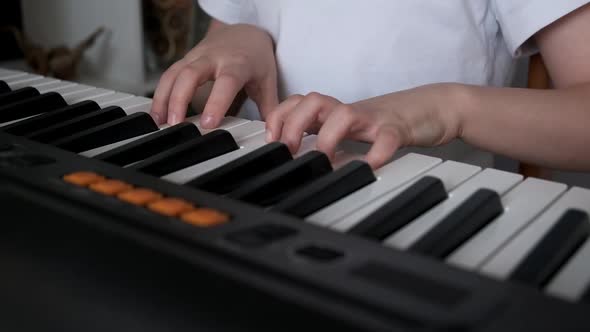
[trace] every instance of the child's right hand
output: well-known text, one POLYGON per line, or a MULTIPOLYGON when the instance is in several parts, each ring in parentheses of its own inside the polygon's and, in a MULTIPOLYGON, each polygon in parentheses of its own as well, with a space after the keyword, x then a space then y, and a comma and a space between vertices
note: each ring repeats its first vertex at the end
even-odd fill
POLYGON ((238 24, 236 25, 224 25, 210 31, 207 36, 182 59, 175 63, 162 75, 154 95, 151 114, 155 121, 160 124, 167 122, 172 125, 176 124, 184 120, 187 108, 198 87, 209 81, 215 81, 201 117, 200 124, 203 128, 214 128, 218 126, 239 91, 244 87, 249 97, 256 103, 263 119, 278 104, 277 89, 277 73, 272 40, 268 33, 252 25, 238 24))

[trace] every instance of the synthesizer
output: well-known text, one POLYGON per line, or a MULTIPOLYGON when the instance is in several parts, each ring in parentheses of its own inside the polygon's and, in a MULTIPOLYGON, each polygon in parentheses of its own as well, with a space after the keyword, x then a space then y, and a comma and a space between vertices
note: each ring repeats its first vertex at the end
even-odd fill
POLYGON ((353 142, 342 143, 333 162, 315 148, 315 135, 305 135, 301 149, 293 156, 283 144, 265 142, 265 123, 227 116, 214 131, 200 128, 198 114, 175 126, 155 124, 149 114, 151 99, 9 69, 0 69, 0 204, 3 229, 0 241, 0 325, 4 331, 88 331, 299 330, 303 328, 380 331, 590 331, 590 190, 418 153, 401 154, 376 171, 360 160, 364 146, 353 142))

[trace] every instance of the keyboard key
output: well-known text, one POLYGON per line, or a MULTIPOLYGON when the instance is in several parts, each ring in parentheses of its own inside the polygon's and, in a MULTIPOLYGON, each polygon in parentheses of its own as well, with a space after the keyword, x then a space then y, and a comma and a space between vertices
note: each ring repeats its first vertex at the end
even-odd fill
POLYGON ((505 245, 510 239, 524 229, 539 214, 562 194, 568 188, 565 184, 533 178, 528 178, 502 197, 502 204, 505 208, 504 213, 497 218, 463 244, 446 259, 448 263, 472 270, 476 269, 498 249, 505 245))
POLYGON ((590 221, 587 212, 574 209, 567 210, 511 273, 508 279, 525 283, 539 287, 545 283, 572 255, 588 237, 590 233, 590 221))
POLYGON ((122 118, 126 115, 123 110, 117 107, 110 107, 105 109, 92 112, 52 126, 34 132, 26 135, 27 138, 44 143, 49 143, 74 134, 81 131, 118 119, 122 118))
POLYGON ((532 221, 529 225, 516 235, 506 244, 498 250, 489 258, 484 262, 478 270, 482 273, 495 278, 503 280, 508 278, 520 264, 529 254, 553 226, 568 209, 578 209, 590 214, 590 190, 574 187, 566 192, 551 205, 545 209, 543 213, 532 221))
POLYGON ((201 135, 196 126, 190 123, 180 123, 174 126, 169 127, 158 132, 133 141, 129 143, 95 156, 93 158, 114 164, 119 166, 123 166, 140 161, 158 153, 166 151, 187 141, 201 135))
POLYGON ((93 100, 106 95, 114 94, 115 92, 111 90, 96 88, 88 90, 82 90, 77 92, 71 93, 66 93, 62 92, 61 94, 69 105, 75 103, 85 100, 93 100))
POLYGON ((352 161, 343 167, 316 180, 300 188, 277 204, 271 210, 278 211, 298 217, 303 218, 330 204, 371 183, 376 180, 371 168, 367 163, 360 161, 352 161))
POLYGON ((100 193, 104 195, 113 196, 125 191, 127 191, 133 188, 131 185, 120 180, 112 179, 101 181, 91 184, 90 184, 89 188, 94 191, 100 193))
POLYGON ((330 162, 326 155, 317 151, 311 151, 300 157, 275 168, 266 173, 250 179, 237 189, 228 194, 229 197, 262 206, 268 206, 274 204, 282 199, 295 189, 306 184, 323 175, 327 174, 332 171, 330 162))
POLYGON ((176 217, 190 210, 194 209, 194 205, 187 201, 181 199, 175 198, 164 198, 148 204, 148 209, 154 212, 164 216, 171 217, 176 217))
MULTIPOLYGON (((368 219, 369 216, 411 186, 423 177, 419 177, 407 182, 387 193, 358 208, 329 226, 331 228, 338 231, 347 231, 364 220, 368 219)), ((447 161, 427 171, 424 175, 440 179, 446 192, 449 192, 474 174, 480 171, 479 167, 463 163, 459 163, 450 161, 447 161)))
POLYGON ((162 198, 163 195, 154 191, 150 189, 142 188, 136 188, 130 190, 119 193, 117 197, 121 200, 128 203, 139 206, 143 206, 153 202, 162 198))
POLYGON ((37 89, 30 87, 20 89, 11 91, 0 95, 0 106, 4 106, 10 104, 20 101, 26 100, 40 95, 39 91, 37 89))
POLYGON ((55 79, 46 77, 42 77, 34 80, 25 82, 15 83, 11 85, 12 90, 14 90, 26 87, 32 87, 37 89, 40 93, 44 93, 39 90, 40 87, 43 87, 47 85, 56 83, 62 81, 55 79))
POLYGON ((78 132, 70 136, 64 137, 50 143, 56 146, 72 152, 80 152, 124 140, 133 137, 157 131, 158 127, 149 114, 145 113, 137 113, 105 123, 89 129, 78 132))
POLYGON ((432 229, 464 202, 474 193, 481 189, 488 189, 496 192, 501 196, 521 181, 523 175, 488 168, 476 174, 457 186, 455 189, 449 192, 449 198, 436 206, 397 232, 393 234, 384 241, 384 245, 391 246, 401 249, 407 249, 432 229))
POLYGON ((494 191, 487 189, 479 189, 434 227, 410 247, 409 250, 415 252, 442 259, 489 223, 504 211, 498 194, 494 191))
POLYGON ((427 171, 441 162, 440 159, 418 154, 409 154, 385 165, 375 172, 377 181, 329 205, 306 218, 306 220, 317 225, 328 226, 359 209, 367 204, 376 200, 386 194, 393 191, 414 178, 427 171))
POLYGON ((63 181, 80 186, 87 186, 99 182, 104 181, 105 177, 93 172, 83 171, 72 173, 63 176, 63 181))
POLYGON ((382 240, 434 206, 443 200, 447 198, 447 193, 441 180, 437 178, 429 176, 425 176, 409 187, 349 230, 349 233, 377 240, 382 240))
POLYGON ((2 106, 0 106, 0 122, 6 122, 23 118, 55 110, 67 106, 65 101, 60 94, 54 92, 50 92, 44 94, 2 106))
POLYGON ((0 94, 1 94, 12 91, 9 85, 4 81, 0 80, 0 94))
POLYGON ((549 294, 570 301, 586 301, 590 300, 588 297, 590 289, 590 269, 588 269, 588 262, 590 262, 590 241, 587 240, 572 256, 563 266, 555 276, 548 284, 544 290, 549 294))
POLYGON ((137 163, 130 165, 129 168, 155 176, 161 176, 215 157, 238 149, 238 146, 229 132, 225 130, 216 130, 202 136, 197 137, 166 151, 157 154, 137 163))
POLYGON ((199 208, 183 213, 180 218, 185 222, 195 226, 202 227, 211 227, 226 223, 230 221, 230 217, 228 214, 221 212, 217 210, 206 208, 199 208))
POLYGON ((100 110, 100 107, 93 101, 85 101, 67 106, 57 110, 22 120, 0 128, 2 131, 16 135, 27 135, 33 132, 47 128, 86 114, 100 110))
POLYGON ((252 178, 265 173, 293 159, 286 145, 278 142, 273 142, 249 153, 237 159, 227 163, 206 174, 200 176, 186 183, 186 185, 192 187, 218 194, 226 194, 236 189, 252 178))

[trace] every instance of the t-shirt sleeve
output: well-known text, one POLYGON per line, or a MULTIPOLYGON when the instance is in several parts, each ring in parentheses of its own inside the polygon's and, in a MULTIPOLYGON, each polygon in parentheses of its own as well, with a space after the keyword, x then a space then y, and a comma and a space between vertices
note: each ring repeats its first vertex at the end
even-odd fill
POLYGON ((510 52, 516 57, 528 56, 537 52, 537 48, 532 38, 535 33, 562 17, 584 5, 590 2, 590 0, 493 0, 496 18, 499 23, 505 41, 510 52))
POLYGON ((257 18, 253 0, 198 0, 198 3, 202 10, 212 17, 224 23, 229 24, 245 23, 250 24, 256 24, 257 18))

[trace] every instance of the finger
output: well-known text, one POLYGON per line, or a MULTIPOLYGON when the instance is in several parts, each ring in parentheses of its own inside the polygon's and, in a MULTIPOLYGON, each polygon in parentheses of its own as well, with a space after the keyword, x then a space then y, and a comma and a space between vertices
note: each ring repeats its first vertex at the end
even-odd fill
POLYGON ((310 93, 304 97, 302 101, 295 106, 288 114, 284 120, 283 128, 281 134, 281 141, 288 145, 292 154, 298 151, 304 132, 309 130, 313 125, 317 124, 318 116, 320 112, 330 109, 339 103, 336 99, 316 93, 310 93))
POLYGON ((283 126, 284 117, 303 99, 303 95, 293 95, 290 96, 271 111, 266 117, 266 138, 267 142, 276 141, 280 139, 283 126))
POLYGON ((359 122, 359 118, 353 108, 348 105, 341 104, 335 107, 326 120, 320 129, 318 136, 317 146, 318 150, 323 152, 332 160, 334 159, 337 147, 341 141, 350 136, 353 130, 358 130, 357 126, 359 122))
POLYGON ((224 74, 220 74, 215 81, 210 95, 207 101, 202 115, 200 121, 201 126, 206 129, 216 128, 220 123, 225 114, 229 109, 237 95, 246 82, 240 77, 236 75, 224 74))
POLYGON ((277 81, 275 76, 270 76, 263 81, 259 86, 257 91, 254 93, 249 93, 253 100, 256 104, 258 108, 260 114, 263 120, 265 120, 269 113, 277 107, 278 103, 277 81))
POLYGON ((167 120, 170 125, 174 125, 184 120, 187 108, 191 101, 198 87, 211 78, 213 74, 213 64, 207 60, 202 59, 192 62, 183 68, 177 77, 170 94, 168 109, 168 118, 167 120))
POLYGON ((150 114, 156 123, 159 124, 166 122, 167 118, 169 97, 173 86, 180 71, 186 64, 185 60, 180 60, 167 69, 162 75, 155 90, 150 114))
POLYGON ((366 156, 366 160, 373 169, 378 169, 391 159, 401 144, 400 137, 397 130, 393 127, 383 127, 378 130, 373 144, 366 156))

